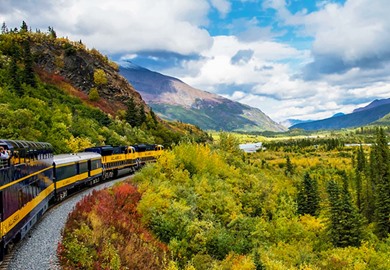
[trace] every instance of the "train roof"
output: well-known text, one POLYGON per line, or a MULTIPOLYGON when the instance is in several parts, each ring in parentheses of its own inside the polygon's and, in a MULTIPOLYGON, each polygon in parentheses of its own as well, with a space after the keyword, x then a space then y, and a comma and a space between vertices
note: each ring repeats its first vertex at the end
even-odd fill
POLYGON ((53 151, 53 148, 51 144, 46 142, 37 142, 22 140, 12 140, 0 139, 0 146, 5 146, 7 149, 12 150, 19 150, 23 149, 30 150, 46 150, 53 151))
POLYGON ((86 161, 92 159, 100 159, 101 157, 101 155, 93 152, 79 152, 81 153, 69 154, 65 154, 55 155, 53 160, 56 165, 59 165, 74 162, 86 161))

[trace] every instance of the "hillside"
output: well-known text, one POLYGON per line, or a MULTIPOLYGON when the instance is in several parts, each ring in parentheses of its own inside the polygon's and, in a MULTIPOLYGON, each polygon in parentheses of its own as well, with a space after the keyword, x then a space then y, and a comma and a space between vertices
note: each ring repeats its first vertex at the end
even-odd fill
POLYGON ((214 94, 196 89, 176 78, 170 77, 130 63, 125 67, 120 67, 120 72, 139 92, 148 105, 161 117, 168 120, 177 120, 196 125, 203 129, 234 131, 283 131, 286 129, 281 125, 277 124, 260 110, 222 97, 214 94))
POLYGON ((290 127, 290 129, 318 130, 326 130, 347 128, 356 127, 362 126, 374 123, 385 116, 390 113, 390 104, 382 104, 384 105, 375 106, 371 107, 348 114, 333 117, 321 120, 297 124, 290 127))
POLYGON ((160 120, 148 107, 142 99, 140 95, 118 72, 118 66, 94 49, 88 49, 80 42, 73 42, 63 38, 57 38, 54 30, 48 33, 28 31, 25 23, 21 29, 5 30, 0 36, 0 91, 2 110, 0 114, 0 137, 10 139, 23 139, 35 141, 46 141, 52 143, 57 152, 79 151, 84 148, 99 144, 112 144, 159 143, 167 146, 185 139, 200 141, 205 141, 210 138, 206 133, 194 126, 178 123, 170 123, 160 120))

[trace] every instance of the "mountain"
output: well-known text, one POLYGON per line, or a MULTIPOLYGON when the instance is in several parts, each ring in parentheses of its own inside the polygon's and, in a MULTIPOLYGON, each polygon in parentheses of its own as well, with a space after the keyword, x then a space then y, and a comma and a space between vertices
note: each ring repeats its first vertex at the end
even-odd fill
POLYGON ((340 112, 335 114, 331 117, 334 118, 332 117, 337 117, 345 115, 344 113, 340 112))
POLYGON ((311 122, 314 120, 306 120, 292 119, 288 119, 284 121, 281 124, 287 127, 290 127, 297 124, 309 122, 311 122))
MULTIPOLYGON (((318 130, 326 130, 347 128, 356 127, 372 124, 385 116, 390 113, 390 103, 385 103, 378 106, 371 106, 371 107, 352 112, 352 113, 329 118, 310 122, 297 124, 290 127, 290 129, 318 130)), ((376 104, 381 104, 380 102, 376 102, 376 104)))
POLYGON ((130 63, 128 65, 120 67, 120 72, 135 88, 150 107, 162 118, 168 120, 176 120, 196 125, 203 129, 221 130, 230 131, 286 131, 285 127, 275 122, 260 110, 222 97, 214 94, 196 89, 176 78, 164 75, 130 63))
POLYGON ((109 144, 116 145, 125 145, 139 143, 157 143, 169 146, 185 140, 204 142, 210 139, 207 133, 192 125, 175 122, 166 122, 156 116, 145 103, 141 96, 127 80, 119 74, 119 67, 95 49, 88 49, 80 42, 71 41, 66 38, 58 38, 52 32, 46 33, 39 31, 33 32, 26 27, 9 30, 4 27, 0 37, 0 92, 2 109, 0 120, 0 138, 49 142, 53 145, 56 152, 74 152, 95 145, 109 144))
POLYGON ((357 112, 362 111, 373 108, 383 105, 388 104, 390 104, 390 98, 386 99, 379 99, 379 100, 377 99, 372 102, 366 106, 361 108, 358 108, 353 111, 354 113, 357 112))

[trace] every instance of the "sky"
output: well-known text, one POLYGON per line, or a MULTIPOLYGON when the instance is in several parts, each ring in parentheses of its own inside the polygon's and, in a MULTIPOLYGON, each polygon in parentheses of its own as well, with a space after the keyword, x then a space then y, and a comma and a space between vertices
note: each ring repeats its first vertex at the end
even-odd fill
POLYGON ((179 0, 0 0, 0 22, 5 22, 9 28, 20 27, 23 19, 31 29, 47 30, 50 25, 58 35, 77 41, 81 40, 87 47, 97 49, 118 63, 125 64, 129 61, 149 69, 178 78, 196 88, 221 95, 225 97, 260 109, 278 123, 288 119, 315 120, 329 117, 339 112, 348 113, 377 99, 390 98, 390 6, 387 0, 179 0))

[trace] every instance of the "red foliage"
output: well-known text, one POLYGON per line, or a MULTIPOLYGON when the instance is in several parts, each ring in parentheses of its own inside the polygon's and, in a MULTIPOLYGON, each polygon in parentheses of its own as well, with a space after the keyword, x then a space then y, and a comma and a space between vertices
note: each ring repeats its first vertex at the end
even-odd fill
MULTIPOLYGON (((104 243, 110 242, 115 248, 120 258, 121 265, 129 269, 161 269, 165 262, 165 254, 168 251, 166 245, 156 240, 150 232, 141 225, 141 217, 137 210, 137 205, 142 196, 135 187, 128 183, 122 183, 109 190, 94 191, 79 202, 78 202, 73 212, 69 214, 63 234, 63 238, 71 237, 73 231, 79 228, 82 223, 91 225, 88 220, 89 215, 93 212, 98 216, 103 227, 103 235, 99 235, 99 241, 94 248, 98 258, 94 258, 94 269, 103 269, 107 262, 102 250, 104 243), (114 239, 110 236, 114 233, 118 236, 114 239)), ((58 246, 58 254, 63 267, 69 269, 74 269, 68 265, 72 260, 67 257, 67 252, 66 247, 61 242, 58 246)))
POLYGON ((126 109, 125 105, 119 102, 108 102, 105 98, 101 98, 97 101, 93 101, 89 100, 88 94, 72 86, 70 82, 66 81, 66 79, 58 74, 50 73, 36 67, 36 71, 42 81, 54 85, 71 95, 80 98, 83 102, 92 106, 97 107, 106 113, 115 116, 118 110, 121 109, 123 110, 126 109))

